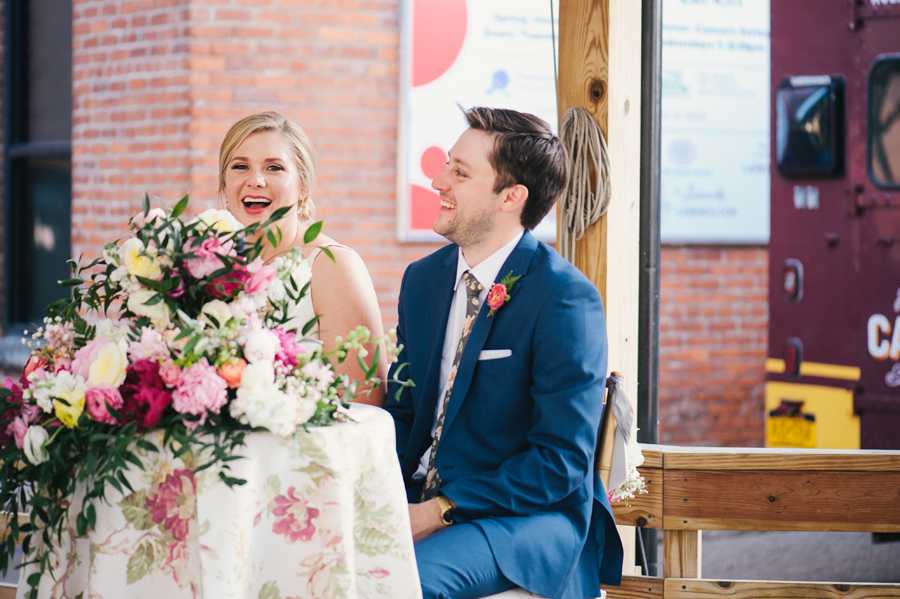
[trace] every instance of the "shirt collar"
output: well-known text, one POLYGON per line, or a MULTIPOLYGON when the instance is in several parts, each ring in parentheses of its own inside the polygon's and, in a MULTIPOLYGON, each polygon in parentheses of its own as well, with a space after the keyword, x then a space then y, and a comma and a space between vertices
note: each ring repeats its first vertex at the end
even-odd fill
POLYGON ((461 247, 458 251, 458 264, 456 282, 453 289, 456 290, 462 277, 463 273, 467 270, 479 281, 484 289, 489 289, 494 283, 503 265, 516 246, 523 235, 525 231, 521 231, 511 240, 480 263, 475 267, 470 267, 465 259, 461 247))

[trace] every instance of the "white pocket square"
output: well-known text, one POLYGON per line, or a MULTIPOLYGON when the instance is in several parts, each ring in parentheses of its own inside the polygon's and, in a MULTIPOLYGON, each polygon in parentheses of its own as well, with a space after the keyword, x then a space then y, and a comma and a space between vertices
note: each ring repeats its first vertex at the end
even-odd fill
POLYGON ((504 358, 508 357, 512 355, 511 349, 501 349, 499 350, 484 350, 480 352, 478 359, 479 361, 488 360, 492 360, 504 358))

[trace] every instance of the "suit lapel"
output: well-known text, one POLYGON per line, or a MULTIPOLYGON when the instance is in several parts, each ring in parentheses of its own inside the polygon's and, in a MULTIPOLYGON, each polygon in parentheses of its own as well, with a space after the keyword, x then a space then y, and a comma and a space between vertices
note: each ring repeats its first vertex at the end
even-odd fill
MULTIPOLYGON (((486 317, 490 309, 485 302, 482 306, 475 321, 458 368, 444 423, 445 434, 451 424, 462 403, 467 396, 479 355, 484 346, 493 324, 496 319, 496 314, 490 317, 486 317)), ((513 251, 504 263, 500 270, 494 283, 498 282, 511 271, 516 275, 526 275, 537 247, 537 241, 530 232, 526 231, 513 251)), ((510 294, 510 302, 520 288, 517 283, 513 288, 510 294)))

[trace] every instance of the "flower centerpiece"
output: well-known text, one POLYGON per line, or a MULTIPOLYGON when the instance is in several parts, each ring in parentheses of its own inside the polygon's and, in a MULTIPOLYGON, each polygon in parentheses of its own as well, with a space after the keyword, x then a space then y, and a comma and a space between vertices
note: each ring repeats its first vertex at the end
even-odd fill
MULTIPOLYGON (((29 521, 21 526, 15 517, 8 521, 9 535, 0 544, 0 570, 7 570, 19 536, 28 562, 39 566, 27 581, 33 590, 48 567, 53 536, 59 537, 73 516, 79 536, 96 526, 95 501, 105 500, 108 489, 130 488, 124 470, 143 465, 136 452, 171 450, 176 456, 191 452, 198 471, 217 464, 220 476, 229 486, 244 482, 228 475, 228 462, 239 457, 236 451, 248 431, 264 430, 285 437, 308 425, 325 425, 348 420, 346 400, 382 382, 375 377, 380 359, 395 360, 397 348, 388 342, 387 357, 376 351, 367 365, 365 344, 375 341, 363 327, 351 332, 327 355, 319 344, 302 338, 317 322, 293 323, 292 308, 309 291, 311 270, 298 247, 266 264, 261 257, 265 242, 277 247, 281 235, 275 224, 288 210, 278 210, 268 221, 245 228, 227 211, 208 210, 188 220, 182 218, 188 203, 187 195, 172 209, 152 208, 145 194, 142 211, 130 219, 130 235, 103 247, 103 255, 85 266, 72 262, 74 277, 61 283, 72 288, 72 298, 54 303, 29 343, 32 353, 19 382, 7 379, 0 393, 0 509, 9 514, 29 512, 29 521), (342 363, 354 349, 365 376, 361 382, 337 374, 334 365, 342 363), (140 434, 155 429, 164 430, 162 448, 140 434), (71 505, 78 484, 85 491, 81 505, 71 505), (41 543, 31 543, 38 533, 41 543)), ((311 243, 322 227, 319 222, 308 229, 303 243, 311 243)))

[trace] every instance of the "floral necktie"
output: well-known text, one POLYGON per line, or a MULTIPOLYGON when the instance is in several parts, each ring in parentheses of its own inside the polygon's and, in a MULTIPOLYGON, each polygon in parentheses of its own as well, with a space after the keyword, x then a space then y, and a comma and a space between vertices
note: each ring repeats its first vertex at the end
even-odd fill
POLYGON ((438 416, 436 430, 433 441, 427 470, 422 492, 421 500, 425 501, 432 498, 436 495, 441 483, 440 477, 435 466, 435 458, 442 431, 447 408, 460 362, 470 334, 481 305, 479 297, 483 287, 468 270, 463 273, 467 297, 466 306, 466 317, 457 348, 453 364, 449 373, 446 389, 438 416))

